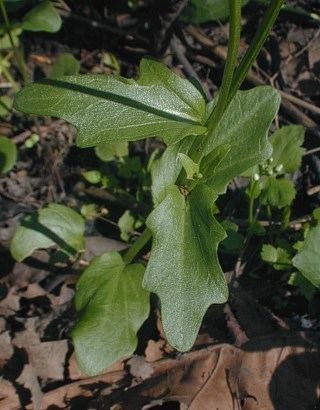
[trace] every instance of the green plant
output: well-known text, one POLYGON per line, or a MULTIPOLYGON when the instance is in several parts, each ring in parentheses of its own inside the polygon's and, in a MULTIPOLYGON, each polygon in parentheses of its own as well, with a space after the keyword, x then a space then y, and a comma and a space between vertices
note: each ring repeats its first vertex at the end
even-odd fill
MULTIPOLYGON (((43 31, 50 33, 54 33, 60 30, 62 22, 60 15, 50 0, 46 0, 42 1, 24 15, 21 21, 15 22, 11 22, 7 12, 7 2, 0 0, 0 11, 3 22, 0 26, 0 50, 6 50, 13 51, 19 70, 23 78, 24 82, 28 82, 29 78, 24 58, 23 53, 20 47, 19 36, 25 31, 30 31, 34 32, 43 31)), ((17 89, 17 86, 8 70, 7 71, 8 66, 4 66, 2 62, 0 65, 3 73, 6 77, 8 81, 12 83, 17 89)), ((6 60, 2 56, 0 60, 6 60)))
MULTIPOLYGON (((269 159, 273 149, 268 139, 268 131, 280 105, 280 96, 272 87, 258 87, 248 91, 238 91, 270 30, 283 2, 279 0, 272 0, 257 35, 237 68, 237 62, 240 38, 241 0, 231 0, 230 5, 230 29, 228 55, 219 96, 208 104, 197 86, 173 73, 162 64, 152 60, 142 59, 140 67, 140 78, 136 81, 117 76, 82 75, 48 79, 26 86, 15 98, 15 108, 26 113, 61 117, 77 127, 77 145, 81 147, 113 146, 153 136, 161 136, 167 146, 161 157, 153 160, 151 167, 154 209, 146 220, 146 228, 125 254, 109 253, 94 259, 77 284, 76 304, 79 320, 72 334, 78 360, 85 373, 98 374, 119 358, 133 352, 136 345, 136 333, 148 315, 148 292, 154 292, 160 298, 163 327, 170 344, 182 352, 192 347, 207 308, 212 304, 225 303, 228 297, 228 287, 218 259, 217 248, 226 237, 225 230, 215 217, 215 202, 233 178, 269 159), (148 267, 132 262, 152 237, 153 242, 148 267)), ((69 237, 74 238, 72 226, 67 233, 50 222, 53 205, 39 212, 37 223, 41 225, 41 235, 54 231, 45 246, 55 243, 69 256, 81 250, 79 239, 68 249, 69 237)), ((21 253, 21 234, 18 227, 11 246, 13 255, 21 260, 42 243, 43 238, 21 253)), ((23 243, 29 242, 27 238, 36 237, 37 226, 30 220, 27 224, 23 243)), ((83 230, 75 228, 77 239, 83 230)))
POLYGON ((0 175, 8 172, 12 169, 15 164, 17 157, 17 150, 15 145, 9 138, 2 136, 0 136, 0 175))

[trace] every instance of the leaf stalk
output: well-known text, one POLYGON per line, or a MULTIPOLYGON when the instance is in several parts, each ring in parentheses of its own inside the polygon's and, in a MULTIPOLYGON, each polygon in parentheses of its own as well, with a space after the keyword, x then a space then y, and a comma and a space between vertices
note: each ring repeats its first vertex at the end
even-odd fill
POLYGON ((124 260, 125 264, 130 264, 135 257, 142 249, 152 237, 152 234, 149 228, 145 228, 145 229, 136 241, 135 241, 124 255, 123 258, 123 262, 124 260))
POLYGON ((241 0, 229 0, 230 14, 230 22, 229 37, 227 57, 225 68, 224 70, 222 82, 219 94, 217 104, 210 116, 208 122, 208 134, 211 134, 212 132, 218 124, 228 104, 231 100, 230 95, 231 86, 232 84, 237 63, 240 44, 241 24, 241 0))

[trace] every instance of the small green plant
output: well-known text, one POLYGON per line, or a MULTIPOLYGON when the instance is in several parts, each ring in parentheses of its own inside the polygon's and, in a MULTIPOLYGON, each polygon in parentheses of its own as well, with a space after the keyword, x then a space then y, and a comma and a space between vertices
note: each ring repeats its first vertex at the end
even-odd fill
MULTIPOLYGON (((272 0, 256 35, 241 62, 237 65, 240 40, 241 0, 230 0, 230 29, 228 55, 219 96, 212 102, 206 102, 198 86, 176 75, 164 65, 149 59, 142 59, 140 66, 140 77, 137 81, 117 76, 93 75, 79 75, 48 79, 26 86, 15 98, 15 108, 25 113, 60 117, 77 127, 77 146, 82 147, 96 147, 97 154, 108 159, 126 148, 127 142, 154 136, 162 137, 167 147, 160 158, 153 159, 151 167, 153 210, 146 220, 146 228, 123 256, 113 251, 94 259, 78 281, 75 303, 79 318, 72 335, 79 364, 85 372, 92 375, 101 372, 118 359, 133 352, 137 342, 136 333, 149 314, 149 291, 154 293, 160 298, 163 327, 169 343, 180 351, 188 351, 193 345, 205 313, 211 304, 226 303, 228 296, 228 286, 218 259, 217 248, 226 239, 226 231, 237 233, 236 226, 226 223, 222 224, 215 218, 217 197, 224 194, 231 179, 251 170, 252 181, 248 190, 250 206, 248 219, 251 228, 255 223, 255 201, 259 198, 266 208, 285 208, 295 196, 289 180, 282 172, 292 172, 300 158, 288 162, 282 130, 275 134, 270 144, 268 137, 269 128, 279 108, 280 100, 279 93, 270 86, 259 87, 246 91, 238 91, 270 31, 282 5, 283 0, 272 0), (150 258, 146 266, 132 262, 152 238, 150 258)), ((39 211, 35 220, 29 217, 16 232, 11 247, 13 255, 20 261, 38 247, 46 247, 56 243, 66 255, 73 256, 83 248, 83 220, 78 214, 66 215, 67 210, 58 204, 39 211)), ((310 270, 302 261, 311 248, 307 241, 293 262, 303 272, 310 270)), ((128 220, 133 228, 133 221, 128 213, 118 222, 122 227, 122 234, 128 235, 128 220)), ((95 172, 84 176, 94 184, 101 177, 95 172)), ((230 241, 223 244, 230 249, 236 245, 230 241)), ((293 156, 298 153, 300 145, 292 148, 293 156)), ((238 248, 242 245, 238 234, 238 248)))
MULTIPOLYGON (((62 22, 60 15, 50 0, 46 0, 42 1, 36 6, 27 12, 23 17, 21 21, 12 22, 7 12, 8 1, 0 0, 0 14, 2 18, 2 21, 0 25, 0 51, 5 52, 13 52, 17 64, 20 72, 23 78, 24 82, 28 82, 29 78, 22 50, 21 51, 19 37, 22 35, 23 31, 30 31, 35 32, 42 31, 50 33, 54 33, 60 30, 62 22)), ((16 90, 18 87, 11 75, 8 69, 8 55, 6 56, 1 55, 0 62, 0 69, 9 82, 10 82, 16 90)))

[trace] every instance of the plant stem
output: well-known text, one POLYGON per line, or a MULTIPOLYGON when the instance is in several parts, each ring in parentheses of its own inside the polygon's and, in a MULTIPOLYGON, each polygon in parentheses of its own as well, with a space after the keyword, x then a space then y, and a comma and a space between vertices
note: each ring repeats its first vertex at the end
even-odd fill
MULTIPOLYGON (((204 149, 206 145, 206 136, 210 135, 218 124, 228 104, 228 100, 230 88, 237 61, 238 54, 240 43, 241 21, 241 0, 229 0, 230 12, 229 40, 228 45, 228 51, 221 87, 219 94, 217 103, 207 122, 208 126, 208 130, 205 136, 201 136, 196 138, 188 153, 188 154, 194 162, 199 163, 203 154, 204 149)), ((182 177, 182 174, 180 173, 178 181, 184 184, 185 182, 182 177)))
POLYGON ((284 0, 272 0, 265 14, 262 22, 259 28, 254 37, 252 42, 237 69, 235 72, 230 90, 229 97, 229 103, 233 97, 240 87, 242 83, 245 79, 247 75, 258 55, 271 30, 274 23, 277 17, 284 2, 284 0))
POLYGON ((18 92, 20 88, 19 86, 12 76, 10 72, 6 67, 2 66, 1 69, 2 72, 7 81, 11 84, 14 91, 17 92, 18 92))
POLYGON ((251 226, 253 222, 254 217, 253 216, 254 203, 254 199, 251 195, 249 205, 249 219, 248 217, 249 226, 251 226))
POLYGON ((228 48, 227 58, 221 86, 219 93, 217 104, 210 116, 208 123, 208 132, 210 135, 219 122, 229 102, 231 101, 230 94, 231 85, 233 80, 235 68, 236 68, 239 49, 240 45, 241 23, 241 0, 229 0, 230 12, 230 24, 228 48))
POLYGON ((21 52, 14 42, 11 29, 12 28, 10 23, 6 9, 4 2, 4 0, 0 0, 0 5, 1 13, 3 17, 5 24, 7 33, 9 37, 10 43, 14 53, 16 60, 17 63, 24 82, 28 82, 28 75, 23 56, 21 52))
POLYGON ((254 180, 252 180, 250 184, 249 195, 249 209, 248 222, 250 227, 253 223, 255 218, 254 217, 254 203, 255 197, 254 192, 255 192, 258 181, 254 180))
POLYGON ((135 257, 147 243, 152 237, 152 234, 149 228, 146 227, 140 236, 131 246, 128 250, 123 257, 123 261, 127 264, 130 264, 131 262, 135 257))

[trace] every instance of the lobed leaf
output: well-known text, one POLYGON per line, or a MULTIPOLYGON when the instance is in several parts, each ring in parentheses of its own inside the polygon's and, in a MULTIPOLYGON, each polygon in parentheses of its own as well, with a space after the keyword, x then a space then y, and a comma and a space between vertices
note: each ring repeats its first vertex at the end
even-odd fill
POLYGON ((199 184, 186 199, 174 185, 167 191, 167 195, 149 216, 146 222, 153 234, 153 243, 149 262, 145 274, 143 283, 145 288, 157 294, 161 302, 162 319, 164 330, 170 344, 180 351, 186 351, 192 347, 200 327, 202 319, 208 307, 214 303, 225 303, 228 296, 228 288, 222 271, 218 261, 217 252, 218 245, 225 237, 225 231, 213 216, 213 206, 214 192, 209 187, 199 184))
POLYGON ((266 178, 261 196, 261 200, 263 204, 272 206, 280 209, 290 205, 294 199, 296 194, 295 188, 293 182, 287 179, 283 178, 276 178, 271 176, 266 178))
POLYGON ((79 366, 87 375, 95 375, 102 372, 117 360, 133 353, 137 345, 137 338, 136 333, 148 316, 149 312, 149 293, 141 287, 144 268, 142 264, 125 265, 120 255, 116 252, 110 252, 94 258, 87 269, 83 273, 77 283, 77 290, 75 300, 76 309, 79 313, 79 320, 72 332, 72 336, 79 366))
POLYGON ((268 263, 272 264, 275 270, 287 270, 291 268, 292 268, 292 264, 291 259, 289 252, 285 249, 280 247, 275 247, 269 244, 264 244, 262 248, 261 255, 262 260, 268 263))
POLYGON ((15 97, 15 108, 23 112, 32 114, 54 116, 62 118, 74 125, 77 129, 77 144, 81 147, 95 146, 102 143, 139 140, 150 136, 162 136, 168 145, 179 141, 189 135, 198 135, 205 132, 205 101, 199 91, 188 81, 179 77, 162 64, 149 60, 142 60, 140 68, 141 77, 138 81, 130 80, 117 76, 97 75, 84 75, 63 77, 58 80, 48 79, 28 85, 15 97))
POLYGON ((205 149, 205 153, 210 159, 209 154, 220 146, 225 147, 226 151, 228 146, 231 148, 226 152, 222 160, 217 164, 213 170, 209 168, 204 176, 207 184, 213 188, 218 193, 223 193, 227 185, 234 177, 239 175, 251 167, 259 163, 271 156, 272 148, 267 137, 268 130, 279 108, 280 102, 280 95, 276 90, 268 86, 262 86, 246 91, 239 91, 231 102, 218 125, 212 134, 208 136, 208 141, 205 149))

